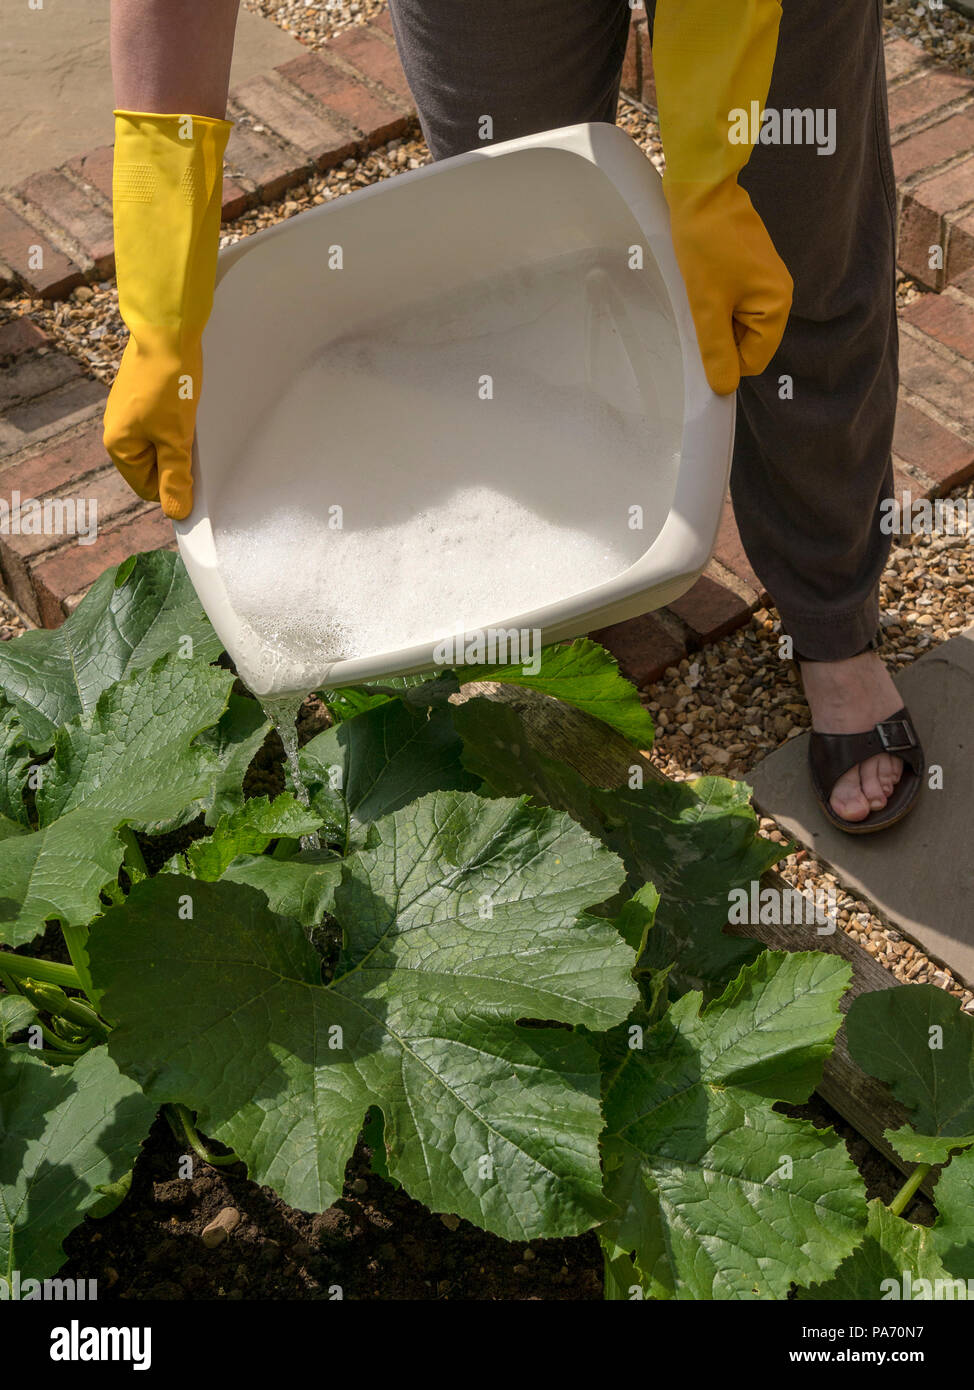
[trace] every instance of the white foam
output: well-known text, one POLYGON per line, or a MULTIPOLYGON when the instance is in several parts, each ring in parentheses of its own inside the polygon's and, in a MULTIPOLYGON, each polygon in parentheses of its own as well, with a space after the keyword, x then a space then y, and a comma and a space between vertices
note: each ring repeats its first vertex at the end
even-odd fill
POLYGON ((313 689, 331 661, 399 650, 457 632, 511 624, 511 619, 597 585, 627 569, 647 548, 667 513, 675 480, 682 416, 679 363, 663 335, 654 357, 653 309, 624 304, 621 290, 589 262, 505 284, 487 285, 356 337, 336 340, 287 382, 251 437, 222 494, 210 503, 218 558, 228 597, 253 639, 232 654, 243 678, 259 690, 313 689), (634 323, 639 326, 649 366, 639 361, 634 323), (630 526, 633 506, 643 508, 643 530, 630 526))
POLYGON ((331 660, 398 649, 453 633, 459 623, 467 630, 485 627, 508 615, 528 612, 559 596, 593 585, 627 567, 627 553, 599 537, 551 523, 501 492, 483 486, 465 488, 391 526, 330 532, 313 513, 274 508, 258 528, 229 529, 220 535, 220 562, 238 613, 245 618, 265 646, 290 653, 293 659, 331 660))

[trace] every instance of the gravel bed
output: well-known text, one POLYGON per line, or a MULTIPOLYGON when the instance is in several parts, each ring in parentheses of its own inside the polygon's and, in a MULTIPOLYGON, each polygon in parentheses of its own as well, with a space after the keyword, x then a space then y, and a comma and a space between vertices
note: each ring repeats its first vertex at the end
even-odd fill
POLYGON ((0 641, 8 641, 19 635, 33 626, 0 590, 0 641))
POLYGON ((332 35, 352 25, 367 23, 387 8, 386 0, 242 0, 245 8, 270 20, 311 48, 318 48, 332 35))
POLYGON ((974 78, 974 20, 946 6, 939 8, 919 0, 884 0, 884 17, 887 30, 920 44, 934 59, 974 78))

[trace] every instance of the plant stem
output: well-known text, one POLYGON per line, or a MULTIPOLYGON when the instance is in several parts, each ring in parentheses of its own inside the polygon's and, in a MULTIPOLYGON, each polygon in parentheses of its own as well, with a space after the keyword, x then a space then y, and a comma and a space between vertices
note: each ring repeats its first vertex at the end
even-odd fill
POLYGON ((172 1108, 178 1119, 182 1135, 200 1159, 208 1164, 216 1166, 227 1166, 241 1162, 235 1153, 219 1156, 212 1154, 205 1146, 192 1120, 191 1113, 187 1107, 179 1103, 173 1103, 172 1108))
POLYGON ((135 833, 130 827, 126 826, 117 831, 118 837, 125 847, 124 863, 133 884, 148 878, 149 873, 135 833))
POLYGON ((87 949, 88 931, 87 927, 68 926, 62 923, 62 934, 77 977, 77 983, 72 987, 81 989, 96 1006, 98 998, 92 982, 88 965, 87 949))
POLYGON ((901 1215, 931 1169, 932 1164, 919 1164, 907 1180, 889 1205, 889 1210, 892 1214, 897 1216, 901 1215))
POLYGON ((98 1035, 102 1040, 107 1039, 110 1029, 88 1003, 81 999, 66 996, 66 1002, 62 1003, 56 1011, 58 1016, 68 1019, 98 1035))
POLYGON ((83 989, 80 973, 73 966, 14 954, 10 952, 0 952, 0 970, 15 979, 28 977, 36 981, 73 989, 83 989))
POLYGON ((75 1044, 60 1038, 50 1029, 41 1022, 40 1026, 43 1036, 54 1050, 73 1056, 78 1056, 88 1050, 88 1044, 83 1043, 75 1044))

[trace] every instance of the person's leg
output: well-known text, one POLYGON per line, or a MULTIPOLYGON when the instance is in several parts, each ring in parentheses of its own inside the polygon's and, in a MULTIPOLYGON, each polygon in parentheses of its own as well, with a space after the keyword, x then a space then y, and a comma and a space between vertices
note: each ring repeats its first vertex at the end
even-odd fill
MULTIPOLYGON (((889 142, 882 40, 882 0, 782 0, 782 24, 767 108, 819 118, 822 137, 834 133, 834 152, 819 155, 817 143, 757 145, 741 178, 795 282, 792 312, 781 346, 765 373, 741 380, 730 491, 745 553, 778 607, 797 652, 815 660, 802 664, 802 677, 816 730, 859 733, 896 711, 903 702, 877 653, 862 651, 878 631, 878 585, 891 543, 879 529, 879 505, 892 490, 891 444, 897 389, 897 334, 895 308, 895 185, 889 142)), ((831 801, 838 815, 857 821, 884 805, 902 770, 900 760, 885 754, 853 769, 837 783, 831 801)))
POLYGON ((630 14, 626 0, 390 0, 389 8, 401 62, 417 106, 423 133, 435 160, 487 144, 576 123, 593 121, 614 122, 630 14), (483 117, 489 117, 493 128, 486 139, 483 117))
MULTIPOLYGON (((792 315, 779 351, 762 377, 742 380, 731 490, 742 542, 756 572, 773 596, 797 651, 815 660, 802 664, 803 681, 816 729, 834 733, 863 731, 901 707, 902 700, 878 655, 862 651, 878 628, 878 587, 891 542, 878 526, 880 501, 892 492, 891 444, 897 393, 897 334, 895 304, 895 184, 889 146, 880 0, 783 0, 783 20, 768 108, 815 112, 823 134, 834 133, 834 153, 818 154, 816 145, 758 145, 741 178, 795 281, 792 315)), ((884 805, 903 767, 899 760, 885 754, 851 770, 836 786, 831 801, 839 816, 856 821, 884 805)))

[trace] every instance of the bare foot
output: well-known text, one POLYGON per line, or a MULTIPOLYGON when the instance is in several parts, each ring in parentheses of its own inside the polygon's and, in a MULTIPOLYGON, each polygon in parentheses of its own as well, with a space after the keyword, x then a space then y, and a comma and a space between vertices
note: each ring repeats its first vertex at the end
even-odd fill
MULTIPOLYGON (((904 702, 877 652, 867 651, 849 659, 833 662, 805 662, 800 666, 805 695, 811 710, 813 729, 823 733, 859 733, 869 731, 876 723, 889 718, 904 702)), ((901 775, 903 766, 901 758, 883 752, 852 768, 837 781, 830 797, 831 808, 841 818, 855 822, 863 820, 873 811, 884 808, 901 775)))

